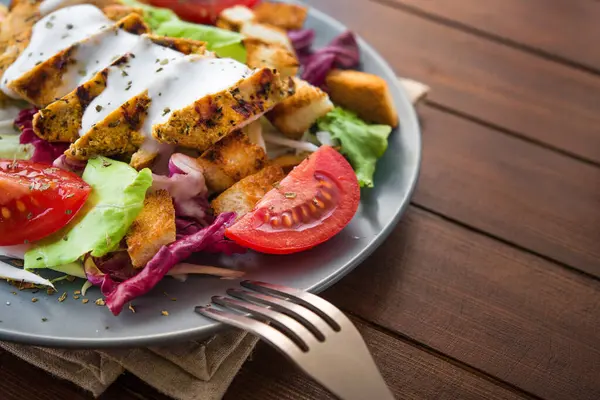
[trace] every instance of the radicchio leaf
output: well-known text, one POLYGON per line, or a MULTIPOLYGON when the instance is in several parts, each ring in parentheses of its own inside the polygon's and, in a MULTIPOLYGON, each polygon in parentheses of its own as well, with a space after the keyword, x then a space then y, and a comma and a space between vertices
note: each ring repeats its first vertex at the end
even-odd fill
POLYGON ((104 284, 108 288, 110 284, 103 282, 102 291, 106 298, 106 304, 114 315, 118 315, 126 303, 150 291, 175 265, 191 256, 193 253, 203 251, 218 242, 223 240, 226 227, 235 220, 235 213, 221 213, 212 224, 190 235, 183 237, 168 245, 162 247, 138 274, 122 282, 115 284, 107 294, 104 290, 104 284))
POLYGON ((357 67, 360 61, 360 54, 358 44, 355 35, 350 31, 346 31, 337 37, 325 47, 313 52, 311 48, 315 33, 310 30, 302 30, 300 31, 290 31, 288 34, 297 54, 302 67, 302 71, 301 78, 316 86, 324 88, 325 80, 328 73, 335 68, 352 68, 357 67))

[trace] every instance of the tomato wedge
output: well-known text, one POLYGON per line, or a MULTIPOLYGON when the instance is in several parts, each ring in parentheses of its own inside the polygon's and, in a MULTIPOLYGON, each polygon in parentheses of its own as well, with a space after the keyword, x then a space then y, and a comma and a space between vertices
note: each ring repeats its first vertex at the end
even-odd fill
POLYGON ((218 16, 224 9, 238 5, 242 5, 250 8, 257 4, 259 0, 176 0, 150 0, 149 3, 154 6, 172 9, 180 18, 188 21, 205 24, 214 24, 218 16))
POLYGON ((343 156, 331 147, 323 146, 289 173, 276 187, 270 191, 258 202, 253 211, 247 214, 226 230, 225 235, 239 244, 260 252, 272 254, 288 254, 306 250, 326 241, 342 230, 350 221, 356 213, 360 199, 360 191, 355 172, 343 156))
POLYGON ((75 174, 43 164, 26 161, 18 161, 0 160, 0 246, 19 244, 36 241, 57 231, 71 221, 82 207, 91 191, 91 187, 75 174))

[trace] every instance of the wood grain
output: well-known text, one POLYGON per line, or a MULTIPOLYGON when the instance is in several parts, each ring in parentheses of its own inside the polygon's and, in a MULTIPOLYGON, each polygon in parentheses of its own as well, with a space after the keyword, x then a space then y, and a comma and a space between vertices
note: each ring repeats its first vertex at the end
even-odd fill
POLYGON ((416 203, 514 243, 518 244, 600 277, 600 189, 600 169, 552 152, 451 115, 427 107, 420 109, 424 128, 423 142, 424 154, 419 186, 413 199, 416 203))
POLYGON ((600 282, 575 273, 443 220, 426 212, 411 208, 399 226, 381 248, 351 274, 325 293, 325 297, 342 308, 413 339, 499 379, 545 399, 551 400, 600 398, 600 384, 597 373, 600 367, 600 282))
POLYGON ((433 88, 428 99, 439 105, 478 120, 501 127, 515 135, 519 135, 600 164, 600 78, 513 48, 421 18, 394 8, 365 0, 354 0, 350 8, 345 0, 308 0, 310 4, 340 19, 374 46, 400 75, 423 81, 433 88))
MULTIPOLYGON (((366 325, 357 319, 353 319, 367 343, 386 381, 398 399, 460 399, 464 400, 475 399, 497 400, 502 399, 522 399, 521 395, 496 385, 432 355, 366 325)), ((285 359, 265 344, 261 343, 253 356, 253 360, 246 363, 227 393, 224 400, 242 400, 335 399, 331 395, 313 381, 308 378, 285 359)))
POLYGON ((413 8, 440 19, 450 21, 475 30, 479 33, 485 33, 515 43, 519 46, 525 46, 560 58, 563 62, 579 64, 591 70, 600 71, 600 51, 592 51, 600 42, 600 2, 585 0, 553 1, 543 0, 490 0, 486 1, 470 0, 437 1, 433 0, 375 0, 382 3, 397 4, 413 8))

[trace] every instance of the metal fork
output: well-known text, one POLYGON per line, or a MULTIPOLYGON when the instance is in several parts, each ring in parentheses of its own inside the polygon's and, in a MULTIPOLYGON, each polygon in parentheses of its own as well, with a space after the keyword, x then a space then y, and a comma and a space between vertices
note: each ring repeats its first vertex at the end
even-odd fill
POLYGON ((382 377, 363 339, 351 321, 337 308, 320 297, 297 289, 255 281, 243 281, 240 286, 251 290, 235 289, 228 289, 227 294, 232 297, 214 296, 211 305, 195 307, 196 312, 202 315, 256 334, 274 347, 334 394, 345 400, 386 400, 394 398, 382 377), (225 311, 213 305, 237 311, 225 311))

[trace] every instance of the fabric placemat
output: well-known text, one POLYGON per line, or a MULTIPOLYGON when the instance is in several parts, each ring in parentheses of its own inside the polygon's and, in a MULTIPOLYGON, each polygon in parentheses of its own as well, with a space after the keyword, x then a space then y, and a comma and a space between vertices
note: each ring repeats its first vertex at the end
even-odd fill
MULTIPOLYGON (((124 372, 130 372, 159 391, 175 399, 186 400, 214 400, 221 399, 235 376, 252 351, 258 340, 255 336, 233 328, 203 341, 191 341, 166 347, 156 347, 125 349, 95 350, 76 350, 47 348, 4 342, 0 342, 0 347, 28 362, 56 376, 69 381, 92 393, 96 397, 100 395, 124 372)), ((400 82, 411 100, 415 104, 426 96, 430 89, 427 85, 409 79, 399 78, 400 82)))

